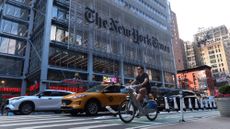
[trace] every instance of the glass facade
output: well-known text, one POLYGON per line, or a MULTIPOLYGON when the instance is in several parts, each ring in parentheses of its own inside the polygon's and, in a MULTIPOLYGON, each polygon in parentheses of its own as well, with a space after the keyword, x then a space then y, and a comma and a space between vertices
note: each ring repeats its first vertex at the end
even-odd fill
POLYGON ((71 1, 67 0, 35 0, 33 3, 32 0, 6 0, 0 2, 3 9, 0 25, 0 77, 7 78, 7 76, 17 76, 19 81, 28 82, 21 84, 25 87, 36 82, 40 83, 41 87, 47 84, 43 82, 60 81, 73 78, 77 73, 82 80, 101 82, 104 76, 118 76, 123 84, 133 80, 136 75, 136 66, 142 65, 148 73, 152 84, 159 86, 164 86, 164 83, 168 85, 174 85, 175 83, 172 76, 175 75, 174 59, 172 55, 171 40, 171 35, 168 30, 170 28, 168 0, 157 1, 159 0, 148 1, 142 0, 116 0, 112 1, 108 0, 101 1, 97 0, 75 0, 71 1), (30 11, 32 4, 34 9, 30 11), (6 63, 10 65, 5 66, 6 63))

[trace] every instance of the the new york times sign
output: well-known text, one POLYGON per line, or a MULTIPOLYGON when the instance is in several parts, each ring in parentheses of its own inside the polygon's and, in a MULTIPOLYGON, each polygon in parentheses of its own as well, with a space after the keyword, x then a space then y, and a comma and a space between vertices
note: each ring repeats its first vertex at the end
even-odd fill
POLYGON ((107 29, 113 32, 121 34, 129 38, 133 38, 132 39, 133 42, 138 44, 141 43, 147 44, 154 47, 162 50, 167 52, 171 52, 170 51, 169 47, 163 44, 159 43, 159 42, 154 36, 144 35, 140 34, 138 30, 134 28, 131 29, 127 28, 119 23, 120 22, 112 18, 108 19, 102 19, 99 15, 95 10, 91 9, 88 7, 86 7, 84 17, 85 15, 85 20, 89 23, 94 23, 98 28, 102 28, 107 29))

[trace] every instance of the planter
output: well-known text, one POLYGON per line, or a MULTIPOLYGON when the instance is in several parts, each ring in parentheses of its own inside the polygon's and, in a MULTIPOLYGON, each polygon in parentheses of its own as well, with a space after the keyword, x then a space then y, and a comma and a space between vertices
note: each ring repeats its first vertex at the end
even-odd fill
POLYGON ((217 106, 221 116, 228 117, 230 117, 230 97, 223 97, 219 98, 216 98, 216 100, 217 106))

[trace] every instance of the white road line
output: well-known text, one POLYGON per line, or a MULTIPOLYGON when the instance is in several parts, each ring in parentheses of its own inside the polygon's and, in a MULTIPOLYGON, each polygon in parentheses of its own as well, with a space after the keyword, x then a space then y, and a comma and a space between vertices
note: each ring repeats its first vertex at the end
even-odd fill
POLYGON ((38 121, 51 120, 63 120, 61 119, 65 120, 67 118, 62 117, 64 118, 43 118, 29 119, 15 120, 9 120, 11 121, 8 120, 4 121, 0 121, 0 124, 12 123, 17 122, 27 122, 38 121))
POLYGON ((52 116, 53 118, 56 117, 63 117, 59 115, 60 116, 56 115, 48 115, 40 116, 42 115, 32 116, 23 116, 19 115, 17 116, 4 116, 1 118, 0 119, 1 120, 9 120, 22 119, 35 118, 46 118, 52 116))
POLYGON ((162 125, 163 123, 158 122, 154 122, 154 124, 152 123, 148 125, 139 126, 126 128, 127 129, 136 129, 140 128, 153 127, 155 125, 162 125))
POLYGON ((32 122, 26 123, 28 122, 24 123, 16 123, 4 125, 0 125, 0 127, 4 127, 15 126, 30 125, 37 124, 49 124, 54 123, 65 122, 69 122, 73 121, 73 122, 85 120, 86 119, 78 119, 72 120, 74 119, 70 120, 66 120, 52 121, 53 120, 49 121, 44 121, 36 122, 32 122))
POLYGON ((90 121, 92 122, 88 121, 90 122, 86 122, 74 123, 67 123, 61 124, 49 125, 35 126, 27 127, 15 128, 18 129, 32 129, 45 128, 58 127, 62 126, 75 125, 90 124, 100 123, 100 121, 90 121))
POLYGON ((103 122, 103 125, 94 125, 81 127, 69 128, 70 129, 85 129, 98 128, 105 127, 114 126, 121 125, 119 124, 104 124, 103 122))

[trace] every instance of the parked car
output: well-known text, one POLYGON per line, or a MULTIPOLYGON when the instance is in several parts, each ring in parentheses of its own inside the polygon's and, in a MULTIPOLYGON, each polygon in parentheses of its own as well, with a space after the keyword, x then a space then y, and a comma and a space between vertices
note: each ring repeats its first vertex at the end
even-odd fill
MULTIPOLYGON (((180 108, 180 89, 168 88, 154 88, 153 90, 152 88, 153 94, 157 94, 156 95, 158 106, 158 110, 161 111, 165 110, 165 98, 163 97, 167 97, 168 105, 169 105, 169 109, 167 109, 168 111, 173 110, 179 110, 180 108), (178 109, 174 109, 174 98, 176 98, 177 106, 178 104, 178 109)), ((195 110, 195 99, 199 99, 199 98, 193 91, 187 90, 182 90, 183 92, 184 101, 186 108, 189 108, 189 98, 190 98, 193 110, 194 108, 195 110)), ((199 107, 199 102, 198 105, 199 107)))
POLYGON ((60 110, 61 104, 61 100, 63 97, 64 96, 69 95, 74 93, 72 92, 61 90, 46 90, 44 91, 32 96, 24 96, 14 97, 7 100, 5 108, 7 110, 9 110, 17 114, 27 115, 33 112, 34 111, 50 111, 59 112, 60 110))
POLYGON ((90 115, 94 115, 98 113, 100 111, 104 111, 106 106, 110 106, 112 109, 116 110, 122 101, 123 102, 126 98, 127 94, 123 93, 120 92, 121 89, 125 87, 118 85, 108 84, 110 85, 98 85, 87 90, 86 92, 73 94, 71 95, 65 96, 62 101, 62 105, 61 109, 65 112, 67 113, 71 113, 72 116, 76 115, 80 112, 86 112, 86 114, 90 115))

